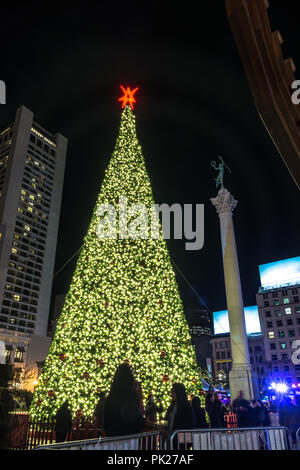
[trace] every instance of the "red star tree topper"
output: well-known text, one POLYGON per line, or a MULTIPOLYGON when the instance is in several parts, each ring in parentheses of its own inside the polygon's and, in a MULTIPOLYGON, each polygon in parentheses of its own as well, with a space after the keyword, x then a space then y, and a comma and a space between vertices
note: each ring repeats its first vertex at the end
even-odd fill
POLYGON ((124 95, 117 100, 122 102, 122 110, 128 102, 131 107, 132 110, 133 108, 133 103, 136 103, 136 101, 133 95, 135 94, 138 89, 138 87, 134 88, 136 89, 131 90, 129 86, 125 89, 121 84, 120 87, 122 90, 124 94, 124 95))

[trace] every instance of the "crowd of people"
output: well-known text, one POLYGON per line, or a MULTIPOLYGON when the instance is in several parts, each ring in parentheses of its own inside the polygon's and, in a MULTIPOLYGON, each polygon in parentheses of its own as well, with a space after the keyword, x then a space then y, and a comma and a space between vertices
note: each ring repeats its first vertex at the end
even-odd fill
MULTIPOLYGON (((139 433, 146 429, 158 428, 165 431, 166 435, 171 435, 174 430, 180 429, 204 428, 209 426, 206 417, 205 409, 201 405, 201 401, 199 397, 193 397, 189 400, 185 387, 182 383, 174 383, 172 387, 170 403, 169 407, 165 411, 160 399, 155 403, 153 393, 148 395, 145 409, 143 409, 141 397, 137 385, 130 367, 127 363, 123 363, 117 369, 108 396, 102 392, 94 414, 97 421, 97 427, 102 428, 106 437, 133 434, 139 433), (163 419, 163 424, 158 422, 157 415, 165 412, 163 419)), ((71 421, 71 411, 66 401, 60 408, 56 415, 55 429, 56 433, 56 441, 61 442, 66 439, 67 434, 71 431, 72 426, 71 421)))
MULTIPOLYGON (((159 397, 156 403, 152 393, 148 394, 146 406, 144 410, 139 391, 131 369, 127 363, 123 363, 117 369, 108 395, 102 392, 95 411, 95 417, 97 421, 97 427, 103 429, 103 434, 108 437, 140 433, 145 430, 158 429, 169 436, 177 429, 227 428, 226 415, 231 412, 235 414, 237 420, 236 427, 252 427, 278 425, 287 426, 293 435, 300 426, 300 400, 294 405, 288 397, 281 401, 277 410, 275 403, 264 403, 259 400, 246 400, 243 391, 231 402, 223 403, 216 392, 207 392, 205 399, 205 406, 201 406, 201 399, 196 396, 188 396, 183 383, 174 383, 172 387, 169 407, 165 410, 159 397), (279 422, 271 422, 274 415, 279 416, 279 422)), ((67 433, 71 431, 72 425, 71 412, 66 402, 57 412, 55 425, 57 442, 65 441, 67 433)))

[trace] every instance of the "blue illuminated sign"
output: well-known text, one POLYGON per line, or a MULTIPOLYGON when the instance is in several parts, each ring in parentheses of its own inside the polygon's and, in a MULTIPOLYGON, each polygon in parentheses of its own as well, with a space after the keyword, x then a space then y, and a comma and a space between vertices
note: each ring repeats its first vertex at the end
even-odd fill
MULTIPOLYGON (((246 329, 248 335, 261 333, 261 329, 258 312, 258 306, 250 306, 244 308, 245 317, 246 329)), ((228 314, 228 310, 213 312, 214 334, 220 334, 229 333, 230 331, 228 314)))
POLYGON ((300 256, 297 257, 264 264, 259 266, 260 277, 261 281, 261 285, 264 289, 268 289, 277 288, 283 286, 292 285, 300 283, 300 256))

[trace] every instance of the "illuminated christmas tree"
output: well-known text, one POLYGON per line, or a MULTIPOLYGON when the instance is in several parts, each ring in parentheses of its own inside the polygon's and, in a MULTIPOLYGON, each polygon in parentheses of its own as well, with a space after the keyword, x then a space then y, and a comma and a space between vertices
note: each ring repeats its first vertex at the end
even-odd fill
POLYGON ((132 110, 135 90, 126 89, 124 93, 120 128, 114 151, 104 177, 100 192, 61 314, 58 321, 55 335, 31 407, 31 414, 42 416, 53 415, 65 400, 69 401, 74 415, 82 413, 86 416, 92 415, 101 391, 108 391, 117 366, 124 361, 129 361, 137 381, 141 383, 144 398, 151 391, 156 398, 160 397, 166 408, 170 404, 170 388, 175 381, 184 383, 188 393, 198 393, 201 387, 198 368, 173 268, 157 214, 150 211, 154 201, 150 183, 141 149, 137 139, 135 117, 132 110), (146 231, 140 217, 130 217, 130 210, 126 228, 120 206, 126 198, 128 208, 133 204, 142 204, 150 209, 148 215, 142 219, 150 223, 146 231), (105 213, 99 209, 109 203, 117 216, 116 231, 109 232, 109 223, 106 232, 116 237, 104 238, 99 236, 99 222, 104 224, 105 213), (151 237, 151 220, 153 225, 153 219, 158 227, 158 237, 151 237), (140 233, 140 237, 130 238, 133 228, 140 233))

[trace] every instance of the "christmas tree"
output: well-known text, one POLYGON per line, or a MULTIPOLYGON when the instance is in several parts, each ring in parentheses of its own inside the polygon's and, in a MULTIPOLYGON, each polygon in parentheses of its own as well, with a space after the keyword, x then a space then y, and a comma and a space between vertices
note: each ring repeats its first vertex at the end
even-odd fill
POLYGON ((135 117, 132 110, 135 90, 123 89, 124 93, 120 128, 115 147, 103 181, 99 195, 57 326, 56 331, 31 407, 31 414, 41 416, 54 415, 61 404, 68 399, 73 415, 92 416, 101 391, 108 392, 116 369, 124 361, 129 362, 137 381, 141 383, 143 398, 151 391, 156 399, 160 397, 166 408, 170 403, 170 390, 174 382, 183 382, 188 393, 196 394, 201 387, 198 368, 174 272, 157 213, 150 210, 154 202, 151 186, 141 149, 137 139, 135 117), (129 225, 125 226, 120 209, 121 203, 126 198, 128 208, 134 204, 142 204, 139 216, 134 218, 127 214, 129 225), (102 208, 109 204, 117 216, 115 225, 104 224, 105 214, 102 208), (111 235, 107 238, 98 236, 101 223, 106 226, 106 232, 111 235), (153 238, 153 219, 159 235, 153 238), (143 207, 149 208, 148 216, 143 213, 143 207), (141 220, 149 222, 147 230, 141 220))

